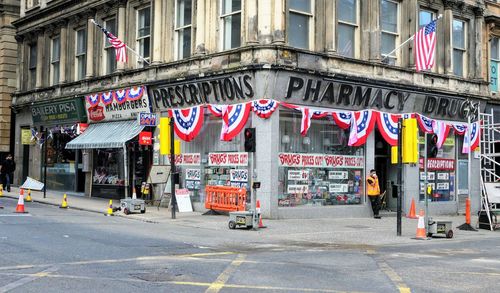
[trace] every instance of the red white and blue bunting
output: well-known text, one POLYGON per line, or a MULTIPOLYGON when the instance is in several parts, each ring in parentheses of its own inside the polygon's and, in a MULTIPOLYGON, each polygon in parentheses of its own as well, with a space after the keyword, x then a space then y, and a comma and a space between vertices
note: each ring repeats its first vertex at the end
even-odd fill
POLYGON ((135 86, 135 87, 106 91, 107 92, 96 93, 86 96, 86 99, 90 106, 95 106, 101 102, 105 105, 109 105, 115 100, 118 104, 122 104, 127 101, 132 101, 139 100, 144 94, 146 90, 144 86, 135 86))
POLYGON ((251 103, 243 103, 239 104, 227 106, 222 106, 222 115, 223 125, 220 138, 224 141, 229 141, 233 139, 237 134, 239 134, 244 127, 248 119, 251 108, 251 103))
POLYGON ((466 131, 467 127, 467 125, 462 123, 453 123, 453 125, 452 125, 454 130, 457 135, 464 135, 466 131))
POLYGON ((124 103, 127 99, 127 91, 126 89, 122 89, 120 90, 116 90, 114 93, 115 100, 120 104, 124 103))
POLYGON ((420 128, 423 132, 428 133, 433 133, 433 119, 431 119, 425 116, 420 114, 416 114, 417 120, 420 128))
POLYGON ((351 124, 351 120, 352 112, 344 111, 334 111, 333 113, 332 111, 332 116, 335 123, 338 126, 342 129, 347 129, 349 128, 351 124))
MULTIPOLYGON (((348 146, 362 146, 376 125, 382 136, 390 146, 397 146, 398 134, 398 118, 416 118, 420 129, 426 133, 436 134, 438 138, 438 147, 442 147, 452 128, 457 135, 464 135, 464 152, 468 150, 468 145, 466 131, 468 126, 464 123, 457 123, 432 119, 417 113, 394 114, 371 110, 354 111, 338 110, 323 110, 285 103, 269 99, 263 99, 254 101, 232 105, 220 105, 208 104, 180 110, 173 110, 175 120, 174 127, 179 138, 185 141, 192 141, 198 134, 203 124, 203 110, 205 106, 216 117, 222 118, 222 127, 220 139, 224 141, 230 141, 243 130, 248 120, 251 110, 260 118, 266 119, 270 118, 279 105, 297 111, 301 113, 301 135, 306 136, 311 125, 311 119, 329 118, 341 129, 350 129, 348 146)), ((480 134, 479 121, 472 125, 472 150, 478 147, 480 134)), ((86 97, 91 104, 99 100, 100 96, 92 95, 86 97)), ((139 91, 135 91, 131 95, 137 95, 139 91)), ((130 90, 127 94, 127 100, 130 95, 130 90)))
POLYGON ((198 134, 203 124, 204 116, 203 106, 196 106, 191 108, 185 109, 178 109, 169 111, 170 117, 174 118, 174 128, 175 132, 179 138, 187 142, 193 140, 198 134))
POLYGON ((480 129, 480 123, 478 120, 477 122, 471 123, 471 128, 470 135, 471 139, 469 140, 469 133, 466 129, 466 132, 464 136, 464 140, 463 144, 462 153, 469 153, 470 149, 474 151, 479 145, 480 129), (472 142, 469 150, 469 141, 473 141, 472 142))
POLYGON ((279 102, 271 99, 260 99, 262 100, 257 100, 252 102, 252 109, 253 111, 258 117, 266 119, 270 117, 272 114, 277 108, 279 104, 279 102))
POLYGON ((447 123, 443 121, 434 120, 432 123, 433 125, 433 133, 437 135, 437 141, 436 145, 438 149, 442 148, 443 145, 449 133, 451 126, 447 123))
POLYGON ((387 113, 383 112, 377 112, 377 122, 378 128, 381 134, 388 144, 392 146, 396 146, 398 142, 398 132, 399 134, 398 126, 398 122, 400 115, 387 113))
POLYGON ((361 111, 354 112, 354 116, 351 119, 351 128, 349 140, 348 146, 359 146, 365 144, 366 140, 369 135, 373 130, 376 122, 376 118, 373 114, 374 110, 365 110, 361 111))

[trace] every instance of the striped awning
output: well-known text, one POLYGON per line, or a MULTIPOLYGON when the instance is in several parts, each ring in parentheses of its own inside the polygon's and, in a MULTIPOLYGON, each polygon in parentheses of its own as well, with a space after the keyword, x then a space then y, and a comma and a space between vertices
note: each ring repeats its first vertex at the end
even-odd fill
POLYGON ((87 149, 110 148, 122 148, 127 141, 130 140, 136 136, 143 130, 144 126, 139 126, 137 120, 128 120, 126 121, 121 121, 109 122, 94 124, 90 124, 84 133, 74 139, 66 144, 66 149, 87 149))

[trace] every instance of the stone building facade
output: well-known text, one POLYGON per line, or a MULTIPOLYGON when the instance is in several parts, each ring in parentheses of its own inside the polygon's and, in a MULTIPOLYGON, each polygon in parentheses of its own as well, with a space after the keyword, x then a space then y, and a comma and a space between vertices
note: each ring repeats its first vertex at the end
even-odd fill
POLYGON ((17 44, 15 39, 16 29, 11 23, 19 18, 19 1, 6 1, 0 1, 0 160, 9 152, 13 151, 13 145, 11 139, 11 94, 16 90, 16 68, 17 44))
MULTIPOLYGON (((27 167, 18 171, 18 179, 28 175, 38 179, 43 177, 44 156, 49 159, 50 188, 64 188, 89 194, 94 191, 115 193, 94 184, 101 173, 110 182, 109 174, 97 167, 103 154, 113 158, 116 152, 108 148, 87 150, 84 145, 69 154, 65 148, 67 129, 105 115, 88 106, 92 96, 144 87, 152 111, 165 116, 168 109, 189 107, 204 103, 231 104, 265 98, 311 108, 356 111, 367 108, 392 113, 418 112, 434 119, 465 122, 459 110, 466 101, 478 102, 482 110, 499 95, 492 94, 490 84, 490 36, 496 34, 498 19, 498 4, 491 1, 453 0, 305 0, 301 1, 285 0, 130 0, 98 1, 27 0, 21 2, 21 18, 15 22, 18 51, 18 80, 13 102, 16 113, 16 158, 27 167), (441 15, 437 28, 436 64, 430 71, 416 72, 412 41, 391 53, 421 27, 441 15), (116 62, 113 50, 93 20, 103 25, 127 45, 128 63, 116 62), (49 151, 38 145, 21 145, 21 131, 35 130, 41 143, 44 131, 56 129, 61 129, 59 138, 48 137, 49 151), (63 172, 70 174, 64 179, 78 181, 70 185, 60 184, 63 172), (243 85, 247 90, 238 97, 237 90, 243 85), (130 49, 140 54, 147 62, 133 54, 130 49), (455 110, 447 111, 449 105, 455 105, 455 110), (79 107, 87 108, 82 115, 79 107)), ((396 169, 390 166, 390 148, 374 131, 367 139, 364 147, 351 149, 331 142, 343 133, 340 129, 324 130, 328 121, 313 122, 313 132, 307 141, 296 134, 301 118, 280 106, 268 120, 253 118, 245 125, 257 128, 257 154, 249 165, 223 166, 211 165, 211 156, 226 152, 243 152, 243 138, 240 134, 228 143, 211 143, 218 134, 210 118, 195 143, 182 143, 183 153, 198 154, 201 159, 195 166, 181 166, 182 185, 195 189, 193 200, 203 202, 203 187, 243 169, 262 184, 256 195, 261 200, 265 216, 276 218, 328 216, 358 216, 370 214, 370 206, 364 194, 364 178, 371 168, 383 169, 383 188, 393 193, 396 169), (307 153, 332 154, 341 156, 362 158, 362 166, 336 174, 333 170, 282 164, 278 160, 282 154, 296 156, 307 153), (316 195, 309 192, 299 199, 290 195, 297 187, 316 190, 316 195), (186 182, 188 171, 200 170, 193 183, 186 182), (294 177, 303 171, 312 177, 301 183, 294 177), (338 186, 346 194, 332 196, 338 186), (339 186, 327 180, 343 180, 347 180, 339 186)), ((463 156, 459 151, 461 140, 453 133, 443 159, 452 162, 453 168, 440 175, 447 193, 430 204, 432 213, 455 213, 459 210, 466 186, 454 187, 463 180, 463 156)), ((116 173, 114 182, 130 192, 141 169, 126 162, 165 163, 156 149, 139 146, 131 141, 119 146, 125 161, 116 173)), ((404 169, 404 208, 408 209, 411 198, 423 205, 419 181, 411 179, 421 176, 418 166, 406 165, 404 169)), ((479 177, 469 179, 474 209, 479 207, 479 177)), ((123 113, 115 113, 111 119, 126 120, 123 113)), ((478 174, 478 159, 472 161, 472 169, 478 174)), ((394 197, 390 195, 386 204, 393 209, 394 197)))

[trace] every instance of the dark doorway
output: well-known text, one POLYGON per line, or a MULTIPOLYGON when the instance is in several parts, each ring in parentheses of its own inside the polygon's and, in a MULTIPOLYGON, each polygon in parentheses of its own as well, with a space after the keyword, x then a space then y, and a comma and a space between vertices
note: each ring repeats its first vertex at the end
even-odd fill
POLYGON ((23 145, 22 151, 23 149, 22 160, 22 172, 21 179, 19 183, 19 185, 22 185, 25 181, 27 178, 29 174, 29 167, 30 157, 29 159, 30 153, 30 145, 23 145))

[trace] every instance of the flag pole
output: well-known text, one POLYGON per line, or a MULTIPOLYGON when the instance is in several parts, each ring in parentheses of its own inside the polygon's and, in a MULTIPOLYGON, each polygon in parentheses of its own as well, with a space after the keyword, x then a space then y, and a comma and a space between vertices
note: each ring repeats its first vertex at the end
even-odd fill
MULTIPOLYGON (((397 47, 385 56, 381 61, 382 62, 383 62, 388 58, 395 52, 398 50, 408 42, 414 39, 416 33, 415 32, 412 36, 402 43, 397 47)), ((436 21, 442 18, 442 14, 439 14, 436 20, 436 21)))
MULTIPOLYGON (((123 43, 127 49, 133 53, 138 57, 144 62, 148 64, 149 66, 150 64, 150 62, 149 62, 143 57, 134 50, 129 47, 129 46, 124 43, 123 43)), ((99 26, 95 20, 93 19, 91 19, 91 22, 95 25, 99 27, 99 26)))
POLYGON ((132 49, 127 45, 125 45, 127 49, 133 53, 138 57, 144 62, 148 64, 149 66, 150 64, 150 62, 149 62, 143 57, 132 49))

